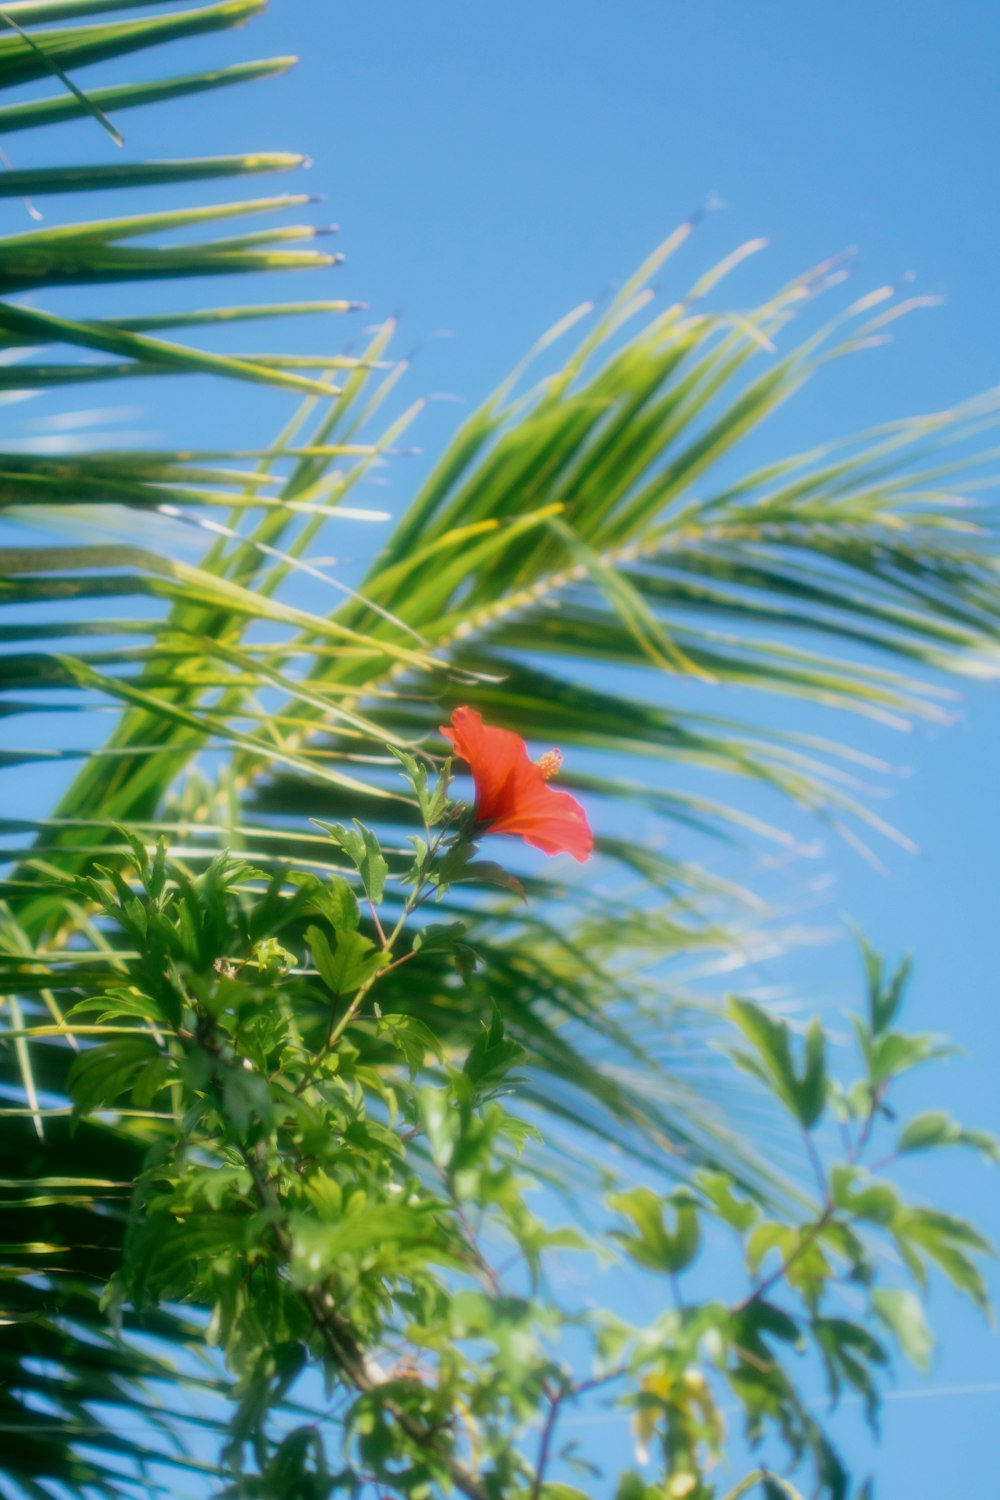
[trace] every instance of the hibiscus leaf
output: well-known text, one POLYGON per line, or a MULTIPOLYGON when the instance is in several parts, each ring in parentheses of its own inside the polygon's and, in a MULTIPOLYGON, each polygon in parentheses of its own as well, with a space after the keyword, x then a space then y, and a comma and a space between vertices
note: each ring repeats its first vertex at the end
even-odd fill
POLYGON ((323 981, 336 996, 343 996, 356 990, 390 960, 383 950, 375 950, 372 941, 356 931, 344 930, 335 932, 333 947, 322 931, 315 927, 308 927, 305 935, 311 949, 316 967, 323 981))
POLYGON ((387 745, 388 749, 403 766, 405 780, 412 786, 425 827, 430 828, 439 823, 448 805, 451 761, 447 760, 435 785, 430 786, 428 765, 397 746, 387 745))
POLYGON ((473 882, 498 887, 510 891, 526 903, 527 899, 523 885, 518 878, 498 864, 492 861, 475 860, 466 864, 462 870, 451 877, 452 883, 473 882))
POLYGON ((430 923, 413 937, 412 948, 414 952, 453 951, 457 942, 463 937, 467 930, 467 923, 460 921, 448 923, 430 923))
POLYGON ((516 1042, 506 1038, 502 1014, 494 1001, 489 1025, 485 1024, 467 1056, 462 1073, 478 1091, 493 1089, 525 1055, 524 1049, 516 1042))
POLYGON ((424 1067, 429 1056, 434 1056, 438 1062, 443 1061, 443 1049, 440 1042, 428 1026, 415 1017, 399 1014, 379 1016, 376 1029, 376 1035, 388 1037, 403 1055, 411 1078, 415 1078, 420 1069, 424 1067))
POLYGON ((919 1369, 926 1370, 929 1365, 934 1343, 920 1300, 909 1290, 896 1288, 874 1288, 871 1294, 872 1307, 877 1318, 889 1328, 904 1353, 919 1369))
POLYGON ((388 866, 382 854, 378 840, 373 832, 355 819, 353 830, 341 824, 330 824, 314 818, 315 823, 326 831, 331 838, 348 856, 357 867, 368 898, 375 905, 383 898, 388 866))
POLYGON ((785 1022, 774 1018, 752 1002, 732 998, 727 1009, 730 1017, 756 1049, 757 1059, 742 1054, 733 1059, 755 1073, 769 1084, 774 1093, 807 1130, 813 1128, 823 1113, 828 1091, 823 1033, 818 1023, 812 1023, 806 1033, 802 1071, 797 1073, 792 1051, 790 1027, 785 1022))
POLYGON ((325 881, 311 873, 292 870, 288 880, 302 891, 307 908, 325 917, 331 926, 339 930, 358 928, 360 917, 357 898, 347 880, 336 875, 325 881))

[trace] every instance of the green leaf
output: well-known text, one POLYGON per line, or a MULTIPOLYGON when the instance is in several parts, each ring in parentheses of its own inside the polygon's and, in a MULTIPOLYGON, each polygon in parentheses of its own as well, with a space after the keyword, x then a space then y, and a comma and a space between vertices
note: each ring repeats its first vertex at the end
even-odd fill
POLYGON ((797 1322, 787 1313, 775 1304, 765 1300, 757 1299, 739 1312, 738 1317, 739 1326, 753 1331, 754 1335, 766 1334, 782 1342, 800 1349, 804 1347, 804 1341, 797 1322))
POLYGON ((502 1015, 498 1007, 493 1003, 490 1023, 484 1025, 468 1053, 463 1068, 463 1075, 479 1092, 496 1088, 516 1064, 524 1058, 526 1052, 518 1043, 506 1037, 502 1015))
POLYGON ((728 1173, 703 1169, 695 1174, 694 1181, 721 1219, 741 1234, 747 1234, 761 1214, 756 1202, 737 1197, 734 1191, 736 1183, 728 1173))
POLYGON ((630 1219, 639 1233, 635 1236, 612 1230, 613 1235, 627 1250, 634 1261, 648 1269, 676 1274, 686 1269, 697 1255, 701 1240, 699 1216, 694 1202, 687 1195, 673 1194, 665 1200, 649 1188, 639 1187, 630 1190, 611 1194, 607 1200, 609 1207, 630 1219), (664 1219, 664 1208, 673 1211, 674 1227, 669 1228, 664 1219))
POLYGON ((153 1039, 147 1036, 122 1036, 113 1041, 93 1048, 81 1054, 71 1066, 69 1082, 76 1114, 83 1115, 117 1101, 122 1094, 139 1088, 148 1069, 155 1069, 155 1086, 161 1086, 166 1075, 162 1069, 163 1055, 153 1039))
POLYGON ((911 1070, 928 1062, 940 1060, 954 1054, 956 1049, 940 1037, 928 1034, 917 1035, 894 1032, 883 1032, 871 1041, 867 1054, 870 1080, 874 1087, 879 1087, 911 1070))
POLYGON ((963 1129, 948 1112, 941 1110, 923 1112, 910 1121, 900 1134, 897 1144, 897 1152, 902 1155, 945 1146, 960 1145, 976 1149, 990 1162, 1000 1165, 1000 1142, 991 1132, 963 1129))
POLYGON ((661 1500, 662 1487, 649 1485, 635 1471, 626 1471, 620 1476, 615 1493, 615 1500, 661 1500))
POLYGON ((184 37, 240 25, 262 9, 267 0, 222 0, 215 4, 192 10, 174 12, 170 15, 129 22, 118 22, 32 33, 33 47, 18 38, 2 38, 0 45, 0 84, 6 85, 46 76, 54 66, 71 69, 184 37))
POLYGON ((296 966, 297 960, 296 955, 281 945, 276 938, 270 937, 257 942, 253 947, 252 956, 260 973, 278 976, 283 975, 296 966))
POLYGON ((467 931, 467 923, 460 921, 448 923, 434 923, 428 924, 414 935, 412 942, 413 952, 440 952, 453 953, 456 947, 467 931))
POLYGON ((255 1126, 266 1130, 272 1126, 274 1111, 272 1096, 266 1079, 256 1072, 243 1067, 228 1067, 221 1075, 222 1098, 224 1114, 238 1137, 245 1137, 255 1126))
POLYGON ((313 819, 348 856, 357 867, 369 900, 376 905, 382 900, 388 868, 375 834, 355 819, 353 830, 340 824, 332 825, 317 819, 313 819))
MULTIPOLYGON (((35 197, 58 193, 99 191, 137 186, 153 186, 182 182, 292 170, 303 165, 307 158, 290 153, 253 153, 242 155, 50 168, 42 168, 6 171, 0 178, 0 197, 27 196, 35 197)), ((36 237, 40 243, 53 243, 53 237, 42 231, 36 237)), ((70 232, 74 238, 82 231, 74 225, 70 232)))
POLYGON ((413 789, 425 826, 430 829, 440 822, 449 805, 448 794, 451 770, 451 759, 446 760, 433 787, 429 786, 429 765, 398 746, 389 746, 390 751, 400 762, 404 769, 405 778, 413 789))
POLYGON ((877 1316, 893 1334, 902 1352, 921 1370, 928 1369, 935 1342, 927 1324, 922 1303, 918 1297, 906 1289, 874 1288, 871 1293, 872 1308, 877 1316))
POLYGON ((987 1317, 990 1313, 990 1301, 985 1279, 973 1257, 992 1257, 995 1253, 989 1240, 964 1219, 929 1208, 908 1207, 898 1213, 893 1224, 893 1234, 909 1269, 923 1285, 926 1275, 923 1265, 924 1260, 934 1262, 956 1289, 965 1293, 987 1317))
POLYGON ((884 973, 884 960, 868 943, 862 934, 858 934, 867 978, 868 990, 869 1022, 872 1034, 877 1037, 892 1024, 901 1006, 912 971, 912 959, 907 955, 887 980, 884 973))
POLYGON ((774 1019, 752 1002, 731 998, 726 1012, 756 1049, 760 1062, 753 1070, 770 1085, 776 1095, 807 1131, 817 1124, 824 1110, 828 1088, 825 1061, 825 1040, 821 1024, 816 1018, 811 1022, 806 1034, 802 1075, 797 1074, 792 1056, 790 1027, 785 1022, 774 1019))
POLYGON ((894 1225, 901 1210, 900 1200, 894 1188, 887 1183, 875 1179, 863 1168, 839 1164, 832 1168, 830 1176, 831 1198, 836 1207, 863 1220, 885 1226, 894 1225))
POLYGON ((523 884, 517 877, 495 862, 482 860, 471 860, 455 873, 450 875, 450 883, 472 882, 503 889, 510 892, 526 903, 527 898, 523 884))
POLYGON ((434 1057, 438 1063, 443 1062, 444 1054, 441 1043, 427 1025, 415 1017, 401 1014, 388 1014, 379 1017, 376 1027, 376 1035, 386 1037, 403 1055, 412 1079, 425 1069, 428 1056, 434 1057))
POLYGON ((373 1251, 379 1253, 388 1266, 399 1247, 417 1244, 436 1251, 435 1259, 452 1260, 443 1247, 434 1244, 439 1238, 430 1205, 420 1211, 410 1208, 360 1203, 347 1203, 343 1217, 334 1224, 320 1224, 303 1216, 293 1216, 292 1226, 296 1241, 291 1273, 303 1286, 317 1283, 319 1269, 335 1257, 347 1255, 354 1257, 373 1251))
POLYGON ((66 1012, 67 1021, 85 1015, 94 1014, 98 1025, 124 1019, 137 1019, 145 1021, 161 1022, 167 1019, 158 1000, 132 987, 112 987, 106 990, 104 994, 78 1002, 66 1012))
POLYGON ((103 111, 78 86, 62 68, 46 48, 38 43, 31 34, 24 31, 12 17, 9 11, 0 10, 0 23, 11 28, 40 60, 44 68, 58 78, 86 112, 96 120, 118 146, 124 146, 124 139, 117 127, 111 122, 103 111))
POLYGON ((321 978, 335 996, 340 997, 352 993, 390 962, 390 956, 384 950, 376 950, 373 942, 358 932, 350 929, 335 931, 333 935, 333 946, 321 930, 312 926, 306 929, 305 935, 321 978))
MULTIPOLYGON (((294 59, 284 57, 264 61, 245 63, 206 72, 164 79, 155 79, 136 84, 89 89, 87 97, 91 104, 113 113, 143 105, 182 97, 231 85, 280 75, 294 65, 294 59)), ((69 120, 90 112, 89 107, 72 95, 60 95, 0 107, 0 135, 16 131, 69 120)))
POLYGON ((303 894, 307 907, 321 915, 337 930, 352 930, 358 927, 360 920, 360 912, 356 895, 348 882, 340 876, 333 876, 324 880, 311 873, 300 871, 291 871, 288 878, 303 894))
POLYGON ((745 1252, 747 1267, 751 1275, 756 1275, 768 1254, 775 1249, 779 1251, 782 1260, 787 1260, 799 1243, 799 1232, 789 1225, 771 1220, 767 1220, 754 1226, 746 1241, 745 1252))

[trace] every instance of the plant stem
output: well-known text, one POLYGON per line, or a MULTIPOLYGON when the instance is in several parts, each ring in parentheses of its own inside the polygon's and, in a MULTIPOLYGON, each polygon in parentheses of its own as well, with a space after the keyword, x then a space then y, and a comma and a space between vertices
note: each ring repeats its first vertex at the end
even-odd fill
POLYGON ((829 1190, 825 1171, 812 1136, 808 1130, 803 1130, 803 1136, 808 1157, 816 1179, 822 1201, 824 1205, 829 1202, 829 1190))
POLYGON ((569 1392, 565 1386, 555 1393, 549 1396, 550 1405, 540 1439, 536 1469, 529 1500, 540 1500, 545 1470, 548 1464, 550 1449, 562 1404, 569 1392))
POLYGON ((744 1299, 732 1310, 736 1313, 741 1312, 764 1298, 774 1286, 781 1282, 801 1257, 813 1244, 834 1216, 836 1207, 828 1201, 820 1216, 807 1231, 800 1231, 800 1239, 798 1244, 777 1269, 767 1277, 744 1299))
MULTIPOLYGON (((358 1347, 350 1324, 336 1312, 328 1286, 305 1290, 302 1295, 314 1326, 322 1338, 334 1363, 353 1387, 363 1393, 376 1392, 390 1380, 358 1347)), ((456 1489, 469 1500, 490 1500, 487 1489, 466 1464, 443 1448, 437 1433, 430 1431, 390 1397, 384 1397, 383 1405, 407 1437, 445 1467, 456 1489)), ((285 1269, 291 1261, 294 1246, 285 1221, 283 1205, 266 1171, 266 1143, 260 1140, 253 1150, 240 1142, 237 1148, 251 1177, 260 1206, 270 1212, 275 1240, 285 1269)), ((232 1058, 226 1056, 213 1033, 206 1033, 199 1039, 216 1061, 217 1068, 235 1069, 242 1065, 235 1053, 232 1058)))
POLYGON ((568 1400, 574 1400, 621 1378, 629 1372, 627 1366, 621 1366, 601 1376, 595 1376, 571 1386, 563 1386, 554 1393, 547 1392, 550 1404, 541 1435, 535 1474, 529 1500, 540 1500, 545 1471, 549 1460, 551 1447, 562 1405, 568 1400))

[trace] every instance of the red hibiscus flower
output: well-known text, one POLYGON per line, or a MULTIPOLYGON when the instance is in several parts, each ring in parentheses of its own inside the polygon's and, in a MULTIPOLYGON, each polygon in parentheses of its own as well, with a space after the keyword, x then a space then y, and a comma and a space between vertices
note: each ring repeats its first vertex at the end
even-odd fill
POLYGON ((573 797, 550 786, 549 780, 558 770, 562 760, 559 751, 549 751, 537 762, 530 761, 524 740, 510 731, 484 724, 479 713, 466 706, 454 710, 450 727, 441 726, 441 733, 454 744, 456 754, 470 765, 476 791, 476 815, 479 822, 489 825, 488 832, 516 835, 548 855, 567 852, 582 862, 591 855, 594 838, 583 809, 573 797))

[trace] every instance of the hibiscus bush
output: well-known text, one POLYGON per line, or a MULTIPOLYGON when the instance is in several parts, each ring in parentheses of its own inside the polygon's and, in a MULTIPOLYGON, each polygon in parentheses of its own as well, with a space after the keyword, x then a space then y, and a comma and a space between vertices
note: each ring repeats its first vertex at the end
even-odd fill
POLYGON ((545 780, 556 760, 530 761, 523 740, 460 708, 446 733, 475 776, 475 805, 453 800, 451 767, 396 751, 417 824, 407 859, 387 855, 365 825, 322 825, 345 875, 289 869, 278 877, 221 854, 198 877, 130 834, 131 869, 72 878, 71 897, 91 910, 122 960, 71 1009, 66 1022, 85 1039, 68 1080, 80 1129, 110 1109, 149 1112, 149 1148, 136 1178, 119 1268, 105 1297, 111 1319, 155 1330, 157 1314, 177 1303, 206 1309, 209 1335, 236 1381, 219 1494, 232 1497, 427 1496, 456 1491, 474 1500, 734 1499, 758 1485, 766 1497, 858 1495, 827 1428, 800 1393, 812 1374, 823 1370, 831 1397, 857 1392, 874 1422, 894 1348, 924 1366, 932 1346, 921 1303, 932 1270, 987 1308, 980 1262, 990 1247, 972 1225, 905 1197, 891 1179, 891 1164, 913 1152, 963 1144, 997 1160, 997 1143, 935 1111, 901 1122, 891 1106, 895 1079, 941 1054, 940 1042, 899 1028, 906 978, 864 949, 868 999, 856 1022, 855 1073, 837 1078, 819 1021, 800 1034, 747 999, 732 998, 719 1038, 733 1064, 783 1115, 815 1178, 807 1194, 762 1167, 676 1166, 672 1185, 651 1165, 595 1162, 586 1181, 591 1210, 583 1215, 553 1189, 551 1144, 530 1117, 519 1084, 527 1053, 508 1033, 453 902, 454 886, 471 880, 525 901, 521 880, 478 854, 477 839, 505 832, 554 854, 588 855, 591 837, 583 807, 545 780), (566 1414, 600 1407, 631 1415, 636 1462, 610 1469, 599 1447, 560 1428, 566 1414), (408 1006, 407 975, 436 976, 441 1006, 471 1004, 479 1019, 466 1048, 408 1006), (648 1315, 637 1325, 587 1293, 610 1262, 646 1282, 648 1315), (767 1459, 740 1477, 724 1464, 731 1407, 737 1432, 767 1459), (740 1247, 732 1294, 720 1296, 715 1269, 724 1239, 740 1247))

